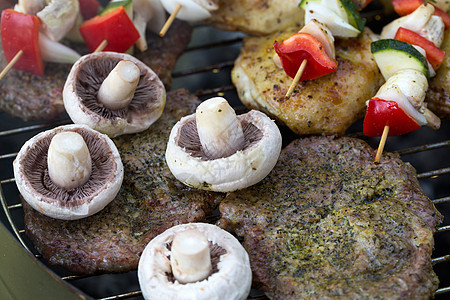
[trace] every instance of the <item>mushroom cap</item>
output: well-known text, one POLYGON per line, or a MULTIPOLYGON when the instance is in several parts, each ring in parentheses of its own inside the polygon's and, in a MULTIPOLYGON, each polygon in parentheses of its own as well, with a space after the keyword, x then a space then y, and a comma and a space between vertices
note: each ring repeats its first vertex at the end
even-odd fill
POLYGON ((57 219, 70 220, 78 219, 92 215, 104 208, 107 204, 113 200, 120 189, 123 178, 123 165, 118 150, 112 140, 106 135, 100 133, 84 125, 75 125, 71 124, 58 127, 38 134, 26 142, 22 147, 13 163, 13 167, 16 184, 24 200, 35 209, 43 214, 57 219), (92 172, 88 181, 79 187, 67 191, 53 183, 48 175, 47 154, 52 137, 63 131, 74 131, 80 134, 86 142, 92 159, 92 172))
POLYGON ((163 84, 155 72, 142 62, 134 57, 125 53, 107 52, 98 52, 82 56, 73 66, 65 83, 63 91, 63 99, 65 108, 72 121, 77 124, 84 124, 94 129, 111 137, 115 137, 120 135, 139 132, 147 129, 162 115, 166 100, 166 92, 163 84), (131 102, 126 108, 115 110, 111 110, 104 107, 97 101, 97 93, 103 81, 120 60, 127 60, 136 64, 140 70, 141 76, 133 98, 131 102))
POLYGON ((138 277, 142 293, 145 299, 226 299, 246 299, 251 288, 252 274, 248 255, 244 248, 234 236, 217 226, 205 223, 191 223, 174 226, 153 239, 146 247, 141 256, 138 267, 138 277), (182 284, 177 281, 169 280, 168 274, 171 274, 170 253, 169 245, 173 240, 175 234, 190 229, 195 229, 201 231, 211 243, 211 245, 217 245, 226 251, 221 255, 217 267, 217 272, 213 272, 208 278, 194 283, 182 284))
POLYGON ((242 125, 246 142, 243 150, 238 151, 230 156, 211 160, 204 155, 196 128, 195 114, 184 117, 172 128, 166 151, 166 161, 173 175, 186 185, 201 189, 222 192, 230 192, 250 186, 260 181, 269 174, 277 162, 282 146, 282 136, 275 122, 260 111, 253 110, 247 113, 237 116, 242 125))

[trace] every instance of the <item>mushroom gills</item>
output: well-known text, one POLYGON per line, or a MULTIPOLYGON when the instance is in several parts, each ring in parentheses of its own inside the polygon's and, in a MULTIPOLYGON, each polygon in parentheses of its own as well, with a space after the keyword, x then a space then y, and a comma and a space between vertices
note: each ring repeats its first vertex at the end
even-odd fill
POLYGON ((135 63, 122 59, 108 75, 100 86, 97 97, 98 101, 108 109, 115 110, 123 108, 129 105, 133 98, 137 86, 139 82, 140 74, 140 69, 135 63))
POLYGON ((85 141, 81 135, 72 131, 57 133, 52 139, 49 146, 47 160, 49 176, 52 181, 61 188, 68 189, 72 189, 82 185, 88 181, 92 171, 92 163, 90 154, 85 141))
POLYGON ((176 280, 182 283, 191 283, 203 280, 211 274, 212 270, 209 242, 203 233, 194 229, 189 229, 176 234, 173 240, 172 244, 170 260, 171 264, 172 272, 176 280))
POLYGON ((241 123, 238 119, 233 109, 223 97, 215 97, 207 100, 200 104, 196 110, 196 121, 198 133, 202 147, 206 156, 211 159, 215 159, 229 156, 244 148, 245 143, 245 139, 241 123))

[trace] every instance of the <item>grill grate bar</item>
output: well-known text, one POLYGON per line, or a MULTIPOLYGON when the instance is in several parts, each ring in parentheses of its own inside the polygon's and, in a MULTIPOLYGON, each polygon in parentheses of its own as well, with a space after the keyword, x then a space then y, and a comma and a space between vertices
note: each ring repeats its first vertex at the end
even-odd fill
POLYGON ((122 299, 126 299, 142 295, 142 292, 140 291, 133 291, 135 292, 130 292, 122 294, 112 296, 98 299, 99 300, 107 300, 122 299))
POLYGON ((439 227, 436 229, 436 233, 440 233, 450 231, 450 225, 448 225, 446 226, 439 227))
POLYGON ((225 46, 236 44, 242 42, 242 38, 240 36, 239 38, 231 39, 213 43, 208 43, 203 45, 188 47, 186 50, 186 52, 190 51, 194 51, 199 50, 210 49, 225 46))
POLYGON ((404 155, 411 154, 432 150, 450 146, 450 140, 446 141, 418 146, 399 150, 393 152, 397 153, 402 156, 404 155))
POLYGON ((0 198, 3 209, 8 220, 14 233, 23 247, 30 253, 31 253, 30 249, 27 246, 22 238, 20 231, 17 227, 8 208, 7 207, 6 201, 1 184, 0 186, 0 198))
POLYGON ((434 266, 435 265, 441 263, 450 261, 450 254, 448 255, 447 255, 435 258, 432 258, 432 262, 434 266))
POLYGON ((70 122, 70 120, 66 119, 68 120, 65 120, 53 123, 48 123, 33 125, 24 127, 3 131, 0 132, 0 137, 5 136, 27 132, 46 128, 50 128, 61 125, 66 124, 70 122))
POLYGON ((0 181, 0 185, 10 183, 15 182, 15 178, 9 178, 11 179, 2 180, 0 181))
POLYGON ((450 203, 450 196, 446 197, 445 197, 433 200, 431 201, 435 204, 437 204, 450 203))
POLYGON ((18 152, 13 152, 15 153, 3 154, 5 155, 0 155, 0 159, 4 159, 13 158, 17 156, 18 152))
POLYGON ((173 79, 174 78, 178 77, 182 77, 199 73, 208 72, 214 70, 218 70, 233 66, 234 65, 234 61, 226 61, 220 63, 208 65, 209 66, 199 68, 191 69, 184 71, 177 71, 172 74, 173 79))
POLYGON ((9 210, 18 209, 18 208, 22 208, 22 204, 21 203, 17 203, 19 204, 9 205, 8 208, 9 210))
POLYGON ((425 172, 418 174, 417 173, 417 178, 420 179, 437 177, 437 176, 445 174, 450 173, 450 167, 446 167, 448 168, 444 168, 431 171, 425 172))
POLYGON ((450 287, 443 287, 445 288, 441 288, 437 290, 436 289, 435 295, 440 295, 446 293, 450 293, 450 287))
MULTIPOLYGON (((231 85, 226 85, 228 86, 224 86, 212 89, 205 89, 197 90, 195 93, 195 95, 199 97, 203 97, 216 94, 221 95, 225 92, 234 90, 235 88, 235 87, 231 85)), ((237 111, 236 107, 235 110, 237 111)))

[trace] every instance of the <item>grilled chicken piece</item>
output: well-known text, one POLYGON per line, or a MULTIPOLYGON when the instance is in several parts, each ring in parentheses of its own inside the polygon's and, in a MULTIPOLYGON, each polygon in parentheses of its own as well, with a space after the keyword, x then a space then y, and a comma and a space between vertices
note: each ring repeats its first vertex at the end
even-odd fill
POLYGON ((273 44, 275 40, 281 41, 298 31, 298 28, 292 28, 282 33, 278 33, 264 37, 251 37, 245 39, 240 54, 236 60, 232 73, 232 80, 237 89, 240 100, 249 108, 263 111, 283 124, 299 135, 316 134, 343 134, 350 125, 363 116, 366 108, 365 102, 374 95, 384 81, 370 50, 371 37, 372 33, 366 28, 358 39, 336 39, 335 45, 338 68, 335 72, 314 80, 300 82, 295 88, 290 98, 284 98, 292 81, 286 74, 283 69, 276 66, 273 60, 274 53, 273 44))
POLYGON ((260 35, 268 34, 293 26, 303 26, 304 14, 302 9, 298 7, 299 0, 248 0, 244 1, 240 0, 218 0, 219 9, 212 12, 212 16, 205 22, 211 25, 224 30, 235 31, 241 31, 249 34, 260 35))
POLYGON ((431 79, 425 102, 428 102, 427 107, 435 113, 442 118, 446 119, 450 119, 450 30, 446 30, 444 34, 444 41, 440 48, 446 52, 444 61, 440 68, 436 71, 436 76, 431 79))

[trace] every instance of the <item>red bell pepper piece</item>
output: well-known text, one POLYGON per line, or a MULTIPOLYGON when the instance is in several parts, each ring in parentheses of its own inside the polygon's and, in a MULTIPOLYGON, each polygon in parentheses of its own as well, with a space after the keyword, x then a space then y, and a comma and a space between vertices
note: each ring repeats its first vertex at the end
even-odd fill
POLYGON ((440 16, 442 19, 446 29, 450 28, 450 15, 439 8, 435 6, 435 10, 434 15, 440 16))
POLYGON ((299 80, 302 81, 315 79, 333 72, 337 69, 337 61, 331 58, 327 55, 323 46, 315 37, 307 33, 296 33, 281 43, 275 41, 274 46, 275 51, 280 57, 283 68, 288 76, 294 78, 303 60, 306 59, 307 63, 305 70, 299 80))
POLYGON ((395 101, 388 101, 377 98, 371 98, 369 101, 363 126, 363 131, 365 135, 370 137, 381 136, 386 125, 389 125, 389 136, 395 136, 404 134, 418 129, 421 127, 414 118, 404 112, 395 101))
POLYGON ((39 21, 38 17, 32 15, 28 15, 9 9, 2 10, 1 19, 1 38, 6 61, 10 62, 21 49, 23 53, 19 60, 14 64, 13 68, 26 71, 36 75, 41 76, 44 74, 44 66, 39 45, 39 21))
POLYGON ((406 42, 410 44, 419 46, 425 50, 427 59, 431 64, 433 66, 434 70, 438 69, 441 65, 445 57, 445 51, 440 49, 432 42, 425 38, 421 36, 417 33, 406 28, 400 27, 395 35, 394 39, 401 41, 406 42))
MULTIPOLYGON (((393 7, 397 14, 401 16, 403 16, 411 13, 424 3, 424 0, 393 0, 392 3, 393 7)), ((428 2, 431 4, 435 7, 435 10, 434 15, 440 16, 445 24, 445 28, 449 28, 450 26, 450 16, 432 3, 428 2)))
POLYGON ((78 0, 79 2, 80 12, 84 20, 86 20, 90 19, 94 17, 98 14, 99 8, 100 3, 96 0, 78 0))
POLYGON ((86 21, 79 28, 81 34, 89 50, 92 52, 100 45, 102 41, 107 40, 108 44, 103 51, 125 52, 136 42, 139 37, 139 33, 128 16, 123 6, 120 6, 112 11, 101 16, 97 16, 86 21))
POLYGON ((393 0, 392 3, 393 7, 395 11, 398 15, 403 16, 411 13, 424 3, 424 0, 393 0))

